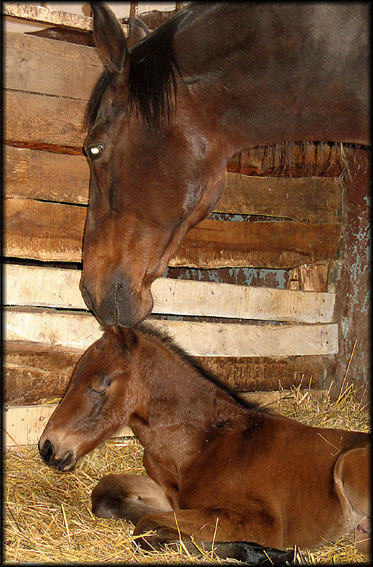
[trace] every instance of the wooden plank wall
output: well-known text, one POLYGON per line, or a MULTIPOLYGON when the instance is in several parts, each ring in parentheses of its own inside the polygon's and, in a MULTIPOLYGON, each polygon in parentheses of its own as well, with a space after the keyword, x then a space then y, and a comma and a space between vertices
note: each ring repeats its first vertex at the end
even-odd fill
MULTIPOLYGON (((338 255, 340 242, 341 188, 337 178, 341 170, 341 162, 330 163, 327 147, 307 156, 308 170, 304 169, 304 150, 296 146, 292 176, 268 175, 272 162, 263 148, 233 157, 228 165, 225 191, 214 212, 190 231, 171 260, 167 276, 154 282, 155 307, 153 313, 154 324, 167 329, 178 343, 224 380, 243 391, 271 391, 298 385, 322 388, 333 374, 338 346, 338 327, 333 318, 335 295, 329 275, 338 255), (252 286, 234 284, 239 269, 257 271, 252 286), (312 175, 311 162, 323 175, 312 175), (272 274, 263 284, 263 272, 272 274)), ((4 211, 5 233, 5 391, 7 440, 9 444, 35 443, 53 403, 61 397, 79 355, 102 333, 94 317, 87 311, 79 291, 83 231, 88 199, 89 169, 81 148, 86 134, 82 128, 83 113, 92 88, 103 68, 94 48, 17 33, 8 33, 5 39, 5 202, 4 211)))

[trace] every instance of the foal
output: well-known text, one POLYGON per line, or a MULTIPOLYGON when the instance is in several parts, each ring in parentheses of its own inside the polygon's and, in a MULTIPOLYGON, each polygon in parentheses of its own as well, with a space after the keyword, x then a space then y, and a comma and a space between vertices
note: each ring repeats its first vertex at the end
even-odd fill
MULTIPOLYGON (((145 538, 154 546, 182 538, 190 543, 190 535, 200 542, 216 542, 217 553, 247 560, 246 552, 258 549, 246 544, 224 544, 219 542, 253 542, 265 547, 281 549, 297 546, 311 549, 320 545, 323 540, 333 541, 354 531, 367 539, 369 530, 369 433, 311 427, 247 404, 202 371, 175 347, 171 347, 153 331, 143 329, 107 328, 103 336, 86 351, 77 365, 63 399, 51 417, 39 441, 40 454, 46 462, 62 471, 71 470, 79 458, 127 423, 145 448, 143 462, 149 476, 111 474, 102 478, 92 492, 92 510, 98 517, 123 518, 136 524, 134 535, 154 530, 156 535, 145 538)), ((275 560, 282 557, 273 550, 275 560)))

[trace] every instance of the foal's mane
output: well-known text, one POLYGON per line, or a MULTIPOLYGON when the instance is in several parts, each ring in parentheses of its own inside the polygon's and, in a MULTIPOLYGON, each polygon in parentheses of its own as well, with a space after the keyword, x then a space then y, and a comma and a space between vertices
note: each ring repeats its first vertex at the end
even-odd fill
POLYGON ((243 399, 236 390, 221 380, 213 373, 202 366, 196 358, 189 354, 181 347, 174 342, 165 329, 156 328, 149 320, 140 324, 137 328, 138 331, 147 336, 156 338, 170 350, 179 358, 198 371, 203 377, 203 378, 216 385, 220 389, 225 391, 230 396, 240 405, 248 409, 267 412, 267 409, 243 399))
MULTIPOLYGON (((165 118, 169 119, 176 98, 176 74, 180 74, 173 46, 174 35, 181 24, 190 13, 187 9, 173 15, 173 16, 144 39, 131 47, 127 54, 129 58, 129 71, 127 107, 123 111, 140 113, 148 127, 158 128, 165 118)), ((117 78, 116 74, 104 69, 92 92, 86 108, 84 123, 87 128, 91 128, 95 122, 102 97, 107 87, 114 85, 117 78)))

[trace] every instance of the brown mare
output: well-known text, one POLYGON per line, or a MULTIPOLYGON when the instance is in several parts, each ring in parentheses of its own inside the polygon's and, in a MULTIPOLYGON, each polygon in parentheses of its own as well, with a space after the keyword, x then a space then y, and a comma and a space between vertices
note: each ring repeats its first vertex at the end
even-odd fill
POLYGON ((109 8, 96 2, 92 4, 95 42, 105 69, 92 94, 86 113, 88 132, 85 148, 91 166, 90 199, 84 238, 81 289, 87 304, 103 324, 133 326, 148 317, 153 307, 151 283, 164 272, 171 257, 188 230, 209 214, 223 191, 227 161, 234 153, 246 148, 283 142, 311 141, 368 143, 369 121, 368 83, 369 75, 369 3, 193 3, 149 34, 145 25, 130 17, 130 33, 127 40, 118 21, 109 8))
MULTIPOLYGON (((311 427, 248 404, 205 372, 180 351, 150 331, 111 327, 88 349, 78 363, 64 397, 47 424, 39 442, 40 454, 46 462, 62 471, 71 470, 80 458, 117 431, 120 426, 129 425, 145 449, 143 463, 149 476, 114 474, 103 477, 92 492, 92 509, 96 515, 108 518, 124 518, 136 524, 135 535, 154 529, 157 535, 150 537, 151 545, 178 540, 178 529, 185 542, 192 536, 199 542, 253 542, 267 548, 284 549, 295 546, 314 549, 324 541, 332 541, 355 530, 359 537, 369 538, 370 524, 369 493, 370 435, 366 433, 311 427)), ((252 545, 217 543, 217 552, 224 556, 247 558, 246 552, 255 554, 252 545)))

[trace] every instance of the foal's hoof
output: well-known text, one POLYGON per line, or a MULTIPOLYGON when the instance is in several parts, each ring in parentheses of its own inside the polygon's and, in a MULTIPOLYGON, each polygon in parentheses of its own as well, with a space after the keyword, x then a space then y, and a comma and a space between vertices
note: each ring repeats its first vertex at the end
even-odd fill
POLYGON ((112 498, 100 499, 102 500, 93 501, 92 506, 92 510, 93 514, 100 518, 111 519, 115 519, 120 517, 120 501, 112 498))
POLYGON ((215 544, 215 551, 218 556, 223 559, 233 559, 255 566, 285 565, 295 565, 294 559, 295 557, 294 550, 284 551, 268 547, 263 547, 257 544, 245 542, 237 542, 227 543, 221 542, 215 544))
POLYGON ((156 535, 150 535, 146 536, 136 537, 135 541, 137 545, 139 545, 143 550, 148 551, 158 551, 156 552, 162 551, 166 543, 163 538, 161 538, 156 535))

